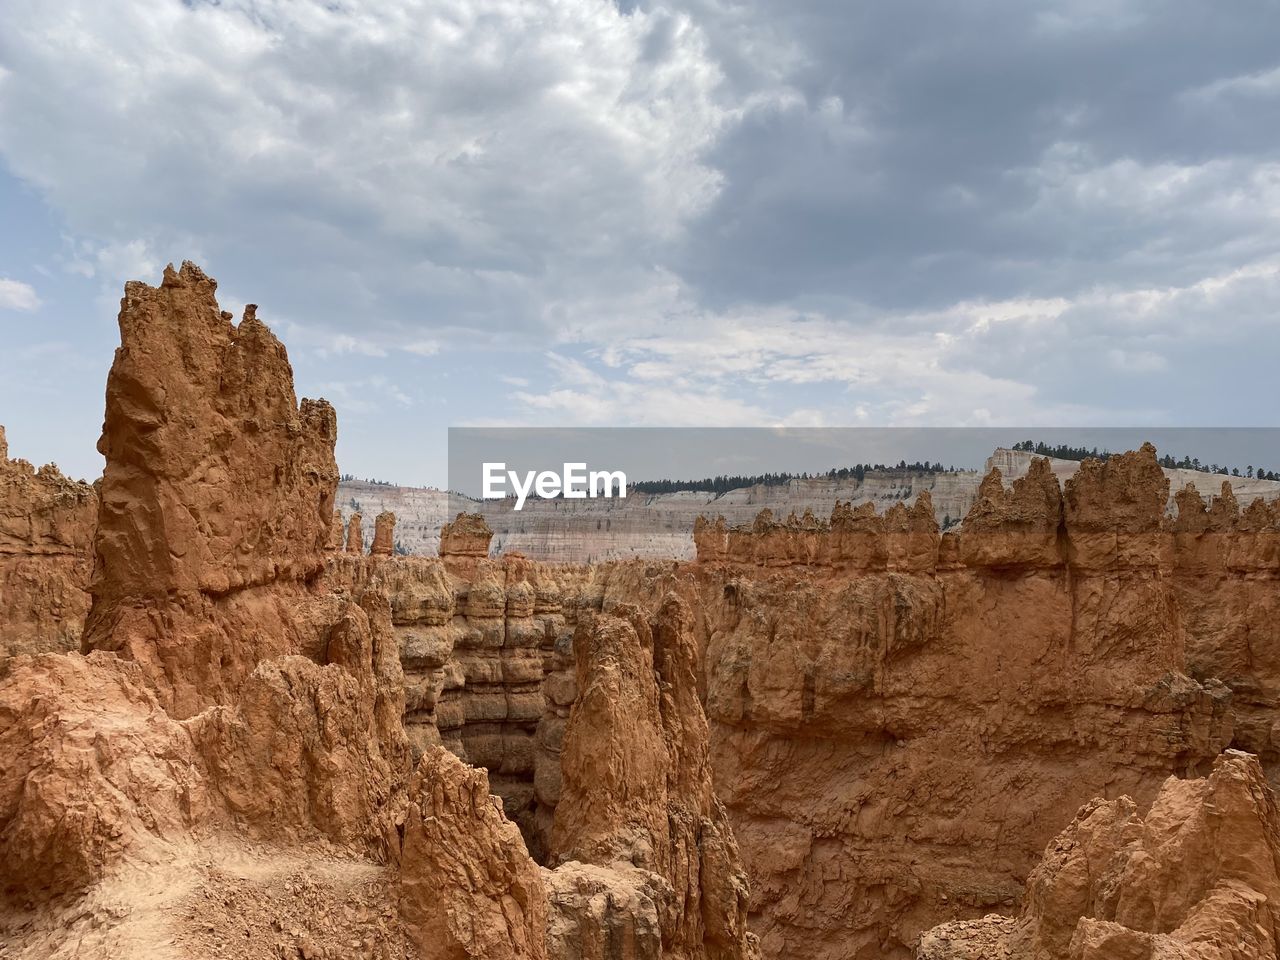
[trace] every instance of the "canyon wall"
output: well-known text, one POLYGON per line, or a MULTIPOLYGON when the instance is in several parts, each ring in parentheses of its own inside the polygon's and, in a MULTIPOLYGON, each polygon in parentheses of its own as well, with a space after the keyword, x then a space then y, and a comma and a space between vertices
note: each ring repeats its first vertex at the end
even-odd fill
MULTIPOLYGON (((406 553, 431 556, 438 552, 441 527, 460 510, 481 513, 493 532, 494 552, 519 552, 532 559, 560 563, 581 563, 636 558, 693 560, 692 531, 699 516, 723 517, 729 526, 750 526, 758 512, 766 509, 777 516, 808 510, 818 517, 829 517, 837 503, 870 504, 881 514, 900 502, 910 506, 920 494, 928 494, 938 523, 945 529, 963 520, 976 501, 982 480, 994 467, 1008 482, 1025 474, 1035 460, 1044 459, 1027 452, 998 448, 986 460, 985 469, 933 473, 891 468, 868 473, 863 477, 795 479, 783 484, 756 484, 717 494, 687 490, 660 494, 633 493, 625 499, 543 500, 532 498, 516 513, 513 500, 473 501, 441 490, 346 479, 339 484, 338 501, 344 516, 392 511, 397 515, 397 541, 406 553)), ((1213 496, 1226 481, 1242 504, 1259 497, 1270 502, 1280 499, 1280 482, 1246 477, 1227 477, 1202 471, 1165 469, 1174 495, 1190 483, 1205 497, 1213 496)), ((1060 483, 1065 483, 1080 467, 1080 460, 1048 459, 1060 483)), ((363 548, 371 542, 365 530, 363 548)))
MULTIPOLYGON (((535 786, 540 730, 548 704, 543 691, 558 654, 570 644, 577 593, 590 589, 594 573, 589 567, 545 567, 510 556, 495 561, 469 554, 452 554, 441 558, 391 557, 337 555, 330 559, 329 582, 339 592, 358 591, 374 585, 389 597, 393 630, 404 674, 405 694, 404 726, 415 757, 441 745, 465 761, 486 768, 490 787, 503 798, 507 815, 519 822, 537 853, 535 786), (571 613, 563 612, 567 595, 571 613)), ((543 763, 558 766, 560 757, 543 752, 543 763)))
POLYGON ((1164 517, 1169 488, 1151 447, 1102 463, 1086 461, 1061 490, 1046 462, 1035 464, 1009 488, 992 472, 960 530, 940 535, 928 506, 894 507, 884 517, 867 508, 837 507, 830 521, 762 516, 747 530, 703 522, 696 533, 708 668, 706 679, 717 787, 727 806, 753 883, 753 921, 766 956, 909 957, 920 933, 941 920, 1014 909, 1045 844, 1086 800, 1127 795, 1145 809, 1168 776, 1201 776, 1231 743, 1268 755, 1276 676, 1268 651, 1278 647, 1269 611, 1276 593, 1276 514, 1266 503, 1238 512, 1228 490, 1208 508, 1193 494, 1179 496, 1179 516, 1164 517))
POLYGON ((750 916, 765 957, 908 957, 921 933, 941 921, 1015 909, 1046 842, 1089 798, 1128 795, 1145 807, 1170 775, 1201 776, 1228 744, 1270 751, 1269 598, 1274 597, 1276 521, 1267 503, 1239 511, 1228 488, 1209 505, 1192 491, 1176 493, 1177 515, 1167 518, 1168 484, 1151 448, 1078 468, 1063 490, 1047 461, 1033 462, 1012 485, 989 473, 961 529, 942 533, 927 495, 878 515, 872 505, 837 504, 830 518, 760 514, 749 528, 701 520, 694 531, 698 561, 547 565, 513 557, 486 559, 479 541, 440 561, 398 558, 385 563, 410 687, 408 729, 419 744, 439 742, 485 767, 539 860, 554 856, 553 826, 565 784, 562 765, 567 723, 584 690, 573 652, 583 644, 582 626, 635 604, 652 617, 669 594, 683 597, 702 668, 696 683, 710 719, 712 771, 752 881, 750 916))

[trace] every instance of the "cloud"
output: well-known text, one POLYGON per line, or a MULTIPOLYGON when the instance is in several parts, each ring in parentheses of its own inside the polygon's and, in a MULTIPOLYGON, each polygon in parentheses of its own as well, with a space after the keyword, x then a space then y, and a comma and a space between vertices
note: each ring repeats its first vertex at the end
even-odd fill
POLYGON ((940 305, 978 297, 1071 296, 1099 283, 1136 285, 1189 280, 1275 250, 1273 165, 1280 150, 1273 85, 1277 55, 1261 35, 1280 30, 1280 8, 1203 9, 1168 18, 1147 2, 1057 3, 1052 14, 1014 0, 958 5, 911 1, 895 4, 799 3, 779 6, 688 0, 717 49, 763 50, 771 69, 725 68, 739 98, 755 95, 708 157, 724 175, 724 187, 686 234, 680 271, 710 303, 778 302, 850 295, 888 309, 940 305))
MULTIPOLYGON (((104 249, 142 237, 158 263, 185 258, 193 233, 210 272, 244 290, 269 290, 279 312, 338 333, 357 322, 375 329, 523 329, 541 337, 539 301, 565 285, 612 289, 635 257, 651 257, 714 199, 721 178, 701 157, 732 114, 719 99, 720 75, 689 15, 660 11, 625 14, 598 0, 575 0, 549 5, 533 0, 331 3, 320 0, 127 1, 108 8, 91 0, 71 0, 55 21, 36 0, 12 0, 0 42, 0 149, 10 169, 62 210, 75 234, 104 249)), ((85 272, 101 269, 91 255, 78 262, 85 272)))
POLYGON ((375 413, 385 410, 388 402, 404 409, 414 407, 414 398, 384 375, 374 375, 369 377, 350 380, 327 381, 319 385, 324 396, 336 404, 341 412, 359 415, 375 413))
POLYGON ((438 341, 430 340, 419 340, 407 344, 402 347, 405 352, 419 356, 426 357, 432 356, 438 354, 441 348, 438 341))
POLYGON ((697 306, 680 288, 668 288, 669 303, 646 297, 631 305, 642 313, 614 317, 620 326, 597 338, 585 332, 565 350, 547 353, 548 388, 512 394, 531 422, 546 422, 546 413, 568 418, 575 409, 592 423, 687 424, 706 420, 728 425, 819 423, 831 425, 1042 425, 1161 424, 1213 421, 1229 398, 1212 379, 1189 377, 1176 390, 1150 389, 1172 370, 1193 366, 1195 352, 1237 366, 1266 365, 1254 355, 1270 356, 1272 313, 1280 297, 1280 257, 1177 286, 1089 289, 1075 297, 964 301, 940 310, 884 310, 851 300, 824 313, 779 307, 708 310, 697 306), (1213 331, 1213 348, 1197 343, 1218 313, 1232 317, 1232 326, 1213 331))
POLYGON ((35 310, 41 305, 41 301, 33 287, 29 284, 19 281, 0 277, 0 309, 5 309, 28 312, 35 310))
POLYGON ((730 0, 451 0, 346 4, 317 0, 66 0, 57 19, 35 0, 7 0, 0 42, 0 157, 68 234, 61 265, 40 292, 52 304, 67 276, 100 285, 103 313, 126 277, 156 280, 164 262, 193 256, 222 281, 228 307, 253 299, 289 345, 302 384, 325 386, 358 416, 368 449, 395 446, 426 419, 550 423, 1253 423, 1266 415, 1280 344, 1272 331, 1280 302, 1280 67, 1272 38, 1280 31, 1280 9, 1261 5, 1167 11, 1148 0, 1063 0, 1049 9, 1008 0, 977 4, 730 0))

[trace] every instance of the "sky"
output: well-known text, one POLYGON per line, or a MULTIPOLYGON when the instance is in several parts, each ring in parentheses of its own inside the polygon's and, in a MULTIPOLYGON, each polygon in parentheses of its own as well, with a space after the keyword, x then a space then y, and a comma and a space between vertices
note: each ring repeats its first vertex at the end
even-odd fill
POLYGON ((300 395, 327 397, 338 409, 342 471, 405 484, 444 484, 448 426, 1273 426, 1280 334, 1280 4, 1251 0, 1225 4, 1115 0, 848 3, 843 0, 535 0, 0 0, 0 413, 13 454, 92 479, 120 295, 128 278, 158 283, 165 263, 192 259, 218 280, 222 307, 238 313, 248 301, 287 344, 300 395))

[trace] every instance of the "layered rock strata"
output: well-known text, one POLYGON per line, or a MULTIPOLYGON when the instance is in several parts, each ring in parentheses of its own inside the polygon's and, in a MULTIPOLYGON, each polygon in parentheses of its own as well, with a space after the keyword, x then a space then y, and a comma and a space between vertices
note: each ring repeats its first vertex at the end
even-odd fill
MULTIPOLYGON (((415 757, 440 744, 464 760, 487 769, 490 787, 503 798, 508 815, 518 820, 538 853, 542 848, 538 839, 549 830, 549 805, 542 803, 542 830, 533 829, 539 814, 535 782, 558 781, 559 753, 546 751, 548 704, 557 696, 564 702, 564 683, 551 676, 571 648, 574 603, 567 618, 562 611, 562 596, 576 597, 591 586, 592 571, 585 567, 548 568, 511 557, 495 561, 468 556, 439 559, 398 557, 336 558, 330 564, 330 583, 340 591, 359 591, 375 584, 390 597, 392 623, 405 679, 405 729, 415 757)), ((567 717, 568 702, 560 710, 567 717)))

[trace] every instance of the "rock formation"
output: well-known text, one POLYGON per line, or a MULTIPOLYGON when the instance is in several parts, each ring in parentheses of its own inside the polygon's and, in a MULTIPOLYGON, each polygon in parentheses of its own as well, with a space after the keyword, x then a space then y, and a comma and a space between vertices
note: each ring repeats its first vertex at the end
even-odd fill
POLYGON ((1256 757, 1229 750, 1215 761, 1210 776, 1200 780, 1167 779, 1145 816, 1129 797, 1087 802, 1070 825, 1049 844, 1042 861, 1031 874, 1022 913, 1017 920, 999 917, 943 925, 922 936, 920 960, 1111 960, 1118 957, 1139 960, 1182 957, 1266 960, 1278 956, 1280 923, 1280 813, 1256 757))
POLYGON ((370 555, 381 556, 391 556, 394 552, 394 534, 396 519, 395 514, 385 510, 376 517, 374 538, 370 550, 370 555))
MULTIPOLYGON (((466 508, 482 513, 494 533, 492 548, 495 553, 519 552, 531 559, 556 563, 592 563, 635 558, 690 560, 696 555, 691 535, 700 515, 722 516, 728 526, 748 526, 763 507, 779 518, 792 511, 828 518, 838 502, 884 514, 897 503, 914 504, 921 494, 928 493, 940 528, 949 529, 971 513, 983 478, 998 469, 1006 484, 1025 475, 1031 469, 1045 469, 1062 484, 1079 470, 1081 461, 1050 459, 1022 451, 997 448, 987 460, 985 469, 930 472, 890 467, 864 474, 792 480, 784 484, 759 484, 721 492, 683 490, 618 499, 546 500, 530 498, 517 513, 513 499, 471 501, 466 508)), ((437 556, 441 528, 460 508, 459 496, 442 490, 346 479, 338 487, 343 514, 356 510, 368 517, 382 510, 394 511, 400 521, 396 539, 412 555, 437 556)), ((1242 506, 1260 498, 1271 504, 1280 499, 1280 481, 1164 468, 1175 492, 1190 484, 1206 497, 1216 494, 1221 483, 1227 480, 1242 506)))
POLYGON ((410 783, 408 812, 405 816, 400 910, 423 960, 454 960, 458 958, 482 958, 486 960, 542 960, 546 956, 547 900, 540 870, 528 856, 518 829, 504 817, 500 801, 491 795, 485 771, 470 768, 438 746, 425 752, 410 783))
POLYGON ((213 281, 187 263, 156 288, 128 285, 107 396, 101 497, 53 472, 0 458, 0 782, 0 939, 15 956, 147 956, 160 929, 195 956, 325 955, 378 957, 737 960, 756 948, 767 958, 926 957, 1274 957, 1277 815, 1263 776, 1278 777, 1280 514, 1272 504, 1180 488, 1173 496, 1151 448, 1077 467, 1062 491, 1052 465, 1039 460, 983 479, 962 526, 942 531, 928 492, 884 510, 838 501, 829 514, 761 512, 748 527, 699 520, 695 560, 552 565, 490 552, 492 532, 482 516, 460 515, 443 532, 439 558, 396 556, 393 515, 383 510, 366 556, 358 517, 346 534, 335 520, 334 412, 322 401, 296 401, 286 353, 250 308, 238 326, 216 308, 213 281), (79 629, 74 597, 96 555, 82 654, 62 652, 79 629))
POLYGON ((130 282, 119 314, 122 342, 108 379, 107 412, 100 448, 107 459, 99 504, 93 598, 83 641, 89 657, 48 655, 11 660, 0 684, 5 744, 0 760, 0 835, 6 848, 25 851, 0 865, 0 889, 49 898, 77 890, 130 862, 149 861, 199 826, 289 842, 325 838, 363 856, 397 857, 395 820, 408 769, 401 669, 385 597, 368 590, 346 597, 317 591, 333 509, 335 416, 324 401, 296 402, 284 349, 249 310, 238 328, 218 311, 212 282, 190 263, 167 271, 161 289, 130 282))
POLYGON ((1254 500, 1242 509, 1225 481, 1220 495, 1207 504, 1197 491, 1185 489, 1178 494, 1178 513, 1167 532, 1173 590, 1186 647, 1187 671, 1194 677, 1218 677, 1232 689, 1235 720, 1234 745, 1257 754, 1263 761, 1273 786, 1280 785, 1280 727, 1276 727, 1276 707, 1280 700, 1280 512, 1275 504, 1254 500))
POLYGON ((441 529, 439 553, 441 557, 487 557, 493 533, 483 516, 477 514, 459 513, 453 522, 445 524, 441 529))
MULTIPOLYGON (((249 309, 238 328, 216 309, 213 282, 186 263, 158 289, 130 283, 121 311, 122 342, 109 381, 102 449, 108 460, 99 509, 86 653, 10 657, 0 672, 0 839, 11 854, 0 861, 0 933, 24 958, 87 950, 98 955, 150 955, 159 929, 215 955, 254 957, 267 950, 309 957, 347 948, 452 960, 537 960, 548 955, 617 956, 615 903, 644 887, 661 915, 638 960, 742 957, 746 889, 725 815, 710 789, 707 728, 696 694, 696 658, 687 611, 665 614, 647 656, 662 676, 642 678, 660 725, 647 731, 663 749, 647 772, 663 811, 646 842, 663 845, 652 864, 577 863, 562 873, 537 866, 504 800, 534 824, 535 732, 543 719, 547 653, 565 632, 559 599, 582 569, 549 575, 514 556, 490 562, 483 525, 458 519, 455 555, 403 563, 383 550, 324 555, 333 544, 335 417, 324 401, 296 403, 284 350, 249 309), (254 877, 230 880, 217 858, 272 857, 290 862, 315 849, 337 860, 327 885, 358 872, 372 884, 344 908, 396 891, 360 944, 333 947, 334 926, 321 902, 293 899, 282 907, 254 877), (264 912, 291 917, 316 933, 271 928, 272 947, 252 940, 264 912), (151 875, 173 881, 148 898, 139 924, 124 923, 151 875), (60 928, 57 903, 92 921, 92 938, 60 928), (245 931, 240 946, 214 925, 189 928, 202 909, 245 931), (491 797, 489 777, 441 748, 446 743, 495 772, 504 798, 491 797), (451 669, 456 694, 451 731, 443 701, 451 669), (236 916, 236 902, 256 905, 257 917, 236 916)), ((605 649, 592 647, 580 668, 597 676, 605 649)), ((569 783, 580 784, 581 752, 571 755, 569 783)), ((390 515, 378 521, 380 547, 392 538, 390 515)))
POLYGON ((362 525, 362 515, 357 511, 350 518, 347 530, 345 547, 346 553, 360 555, 364 553, 362 525))
POLYGON ((128 282, 119 315, 121 342, 108 378, 106 414, 99 449, 106 459, 95 542, 96 566, 90 588, 94 600, 85 626, 84 650, 113 650, 143 665, 167 709, 182 719, 211 704, 228 702, 259 661, 317 644, 295 615, 311 583, 321 573, 334 505, 336 416, 326 401, 296 400, 286 350, 248 306, 238 327, 216 305, 216 283, 188 262, 178 271, 167 268, 160 288, 128 282))
POLYGON ((65 478, 52 463, 37 470, 25 460, 9 460, 4 428, 0 426, 0 659, 19 653, 77 649, 90 598, 85 589, 92 566, 91 548, 97 513, 97 498, 90 485, 65 478))
POLYGON ((1053 831, 1091 796, 1124 792, 1148 804, 1168 775, 1201 775, 1233 737, 1232 691, 1209 672, 1190 675, 1180 593, 1179 581, 1163 516, 1166 481, 1149 448, 1096 465, 1084 464, 1062 496, 1053 475, 1038 467, 1008 488, 992 473, 965 524, 940 536, 921 518, 840 508, 830 521, 762 519, 749 531, 702 525, 698 590, 707 646, 707 693, 717 790, 727 806, 753 886, 752 914, 765 956, 843 957, 858 950, 887 958, 910 956, 919 933, 941 920, 1015 908, 1027 876, 1053 831))
MULTIPOLYGON (((615 918, 605 915, 606 926, 619 925, 640 941, 644 930, 662 946, 660 955, 721 960, 748 956, 745 919, 748 889, 731 829, 711 785, 708 724, 697 696, 698 654, 692 632, 692 614, 674 594, 664 601, 651 625, 636 607, 618 607, 613 614, 583 619, 575 636, 578 694, 567 722, 562 753, 563 784, 555 811, 550 854, 552 862, 571 862, 575 886, 582 883, 582 865, 620 865, 628 884, 615 918)), ((562 927, 581 930, 580 916, 562 927)))
POLYGON ((176 839, 210 810, 207 787, 188 730, 165 714, 148 686, 141 666, 99 652, 87 658, 52 654, 16 658, 0 682, 0 850, 0 894, 23 902, 82 888, 102 878, 126 852, 143 858, 164 839, 176 839))

